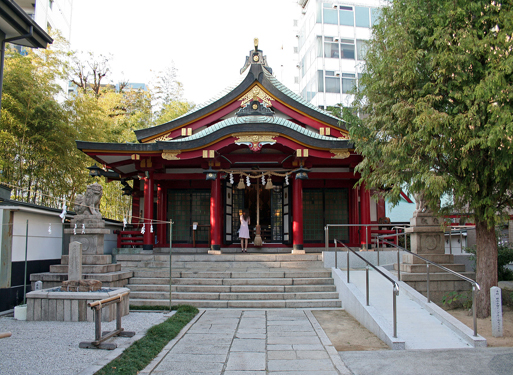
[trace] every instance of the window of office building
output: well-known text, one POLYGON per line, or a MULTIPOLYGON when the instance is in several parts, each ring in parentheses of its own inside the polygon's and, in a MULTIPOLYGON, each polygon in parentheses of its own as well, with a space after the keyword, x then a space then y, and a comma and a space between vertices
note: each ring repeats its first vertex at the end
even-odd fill
POLYGON ((318 92, 324 92, 324 74, 323 70, 318 70, 318 81, 317 79, 318 85, 318 92))
POLYGON ((367 41, 363 40, 356 40, 357 55, 357 59, 360 60, 364 60, 367 49, 367 41))
POLYGON ((353 8, 348 6, 339 6, 339 11, 340 25, 354 26, 354 17, 353 8))
POLYGON ((338 58, 340 57, 339 46, 337 42, 334 42, 334 38, 332 37, 325 37, 324 50, 324 57, 331 58, 338 58))
POLYGON ((357 27, 370 27, 370 23, 369 8, 365 7, 355 7, 355 22, 357 27))
POLYGON ((323 3, 323 19, 325 24, 338 24, 338 18, 337 9, 332 7, 334 6, 333 5, 329 3, 323 3))
POLYGON ((340 44, 341 50, 341 58, 344 59, 355 59, 355 51, 354 40, 348 39, 342 39, 340 44))
POLYGON ((335 72, 333 71, 326 71, 325 74, 326 75, 325 80, 325 89, 326 93, 340 93, 340 78, 335 76, 335 72))
POLYGON ((362 73, 358 73, 358 84, 359 90, 363 90, 365 86, 361 83, 362 73))
POLYGON ((374 26, 379 20, 380 15, 381 17, 381 9, 379 8, 371 8, 371 26, 374 26))
POLYGON ((349 93, 355 88, 356 82, 355 78, 355 74, 343 73, 342 76, 342 93, 349 93))
POLYGON ((322 36, 318 36, 316 37, 317 45, 317 57, 322 57, 323 55, 323 47, 322 36))

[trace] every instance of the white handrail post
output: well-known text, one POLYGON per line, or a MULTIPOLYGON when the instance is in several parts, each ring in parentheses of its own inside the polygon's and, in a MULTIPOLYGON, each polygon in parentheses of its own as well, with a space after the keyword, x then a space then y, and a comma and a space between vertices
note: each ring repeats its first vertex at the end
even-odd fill
POLYGON ((366 269, 366 305, 369 306, 369 293, 369 267, 367 264, 366 269))

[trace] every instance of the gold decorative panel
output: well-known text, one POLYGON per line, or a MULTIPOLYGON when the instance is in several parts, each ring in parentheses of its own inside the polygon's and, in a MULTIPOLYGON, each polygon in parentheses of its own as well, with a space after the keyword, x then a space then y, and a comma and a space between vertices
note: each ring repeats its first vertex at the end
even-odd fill
POLYGON ((170 133, 163 135, 154 139, 152 142, 162 141, 166 141, 171 139, 173 138, 169 137, 170 133))
POLYGON ((242 144, 246 145, 253 151, 259 151, 263 145, 270 144, 275 144, 276 142, 275 138, 280 135, 277 133, 255 133, 251 134, 243 133, 232 134, 233 138, 237 138, 235 142, 238 146, 242 144))
POLYGON ((182 152, 180 151, 163 151, 162 154, 162 158, 166 160, 180 160, 178 157, 178 155, 182 152))
POLYGON ((330 150, 331 154, 332 153, 336 155, 331 158, 335 159, 344 159, 349 157, 350 155, 350 150, 349 152, 346 148, 345 150, 330 150))
POLYGON ((245 107, 248 103, 254 100, 260 99, 265 105, 265 106, 269 107, 273 106, 271 102, 272 98, 257 86, 256 86, 247 93, 240 99, 241 103, 241 107, 245 107))

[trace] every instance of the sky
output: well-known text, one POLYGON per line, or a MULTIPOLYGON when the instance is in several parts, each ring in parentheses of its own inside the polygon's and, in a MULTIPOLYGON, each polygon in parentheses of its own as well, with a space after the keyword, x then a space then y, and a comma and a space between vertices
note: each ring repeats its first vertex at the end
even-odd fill
POLYGON ((264 53, 277 78, 287 84, 297 63, 293 59, 294 34, 293 20, 300 17, 300 8, 296 0, 216 0, 74 0, 70 43, 73 50, 113 56, 110 64, 112 72, 107 81, 116 83, 123 79, 133 82, 149 83, 157 72, 174 65, 178 73, 178 80, 184 85, 184 99, 199 104, 213 97, 239 79, 241 69, 250 50, 254 48, 253 39, 259 37, 259 47, 264 53))

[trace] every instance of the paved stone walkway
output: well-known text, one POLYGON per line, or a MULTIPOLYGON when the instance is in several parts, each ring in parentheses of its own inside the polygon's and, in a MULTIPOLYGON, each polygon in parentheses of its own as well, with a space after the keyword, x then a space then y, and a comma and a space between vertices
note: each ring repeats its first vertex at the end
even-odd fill
POLYGON ((179 375, 202 374, 247 375, 266 374, 329 375, 350 374, 333 346, 315 318, 309 310, 204 310, 184 329, 180 335, 169 343, 160 354, 141 374, 168 374, 179 375))

